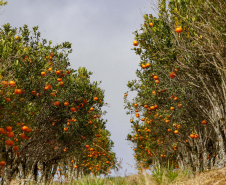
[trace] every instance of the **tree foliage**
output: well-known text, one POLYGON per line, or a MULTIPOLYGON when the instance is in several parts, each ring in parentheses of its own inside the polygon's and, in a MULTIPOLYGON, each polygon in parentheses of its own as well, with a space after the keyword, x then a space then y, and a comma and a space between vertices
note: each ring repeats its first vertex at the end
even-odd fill
POLYGON ((224 10, 225 2, 220 0, 214 1, 203 1, 171 0, 167 5, 165 1, 159 1, 159 18, 149 15, 144 15, 144 22, 139 31, 134 32, 135 38, 139 43, 139 47, 135 47, 134 50, 140 57, 140 68, 136 72, 138 79, 128 83, 129 90, 137 92, 137 96, 130 102, 125 95, 125 107, 131 115, 133 132, 127 136, 134 144, 135 156, 139 166, 141 165, 147 168, 157 161, 162 165, 168 166, 168 163, 173 163, 174 167, 178 167, 178 163, 183 167, 192 166, 194 170, 199 171, 217 166, 224 167, 226 163, 226 155, 225 150, 226 146, 225 111, 226 100, 225 87, 226 78, 225 55, 225 25, 224 21, 226 17, 224 10))
POLYGON ((105 105, 104 100, 104 91, 100 88, 98 83, 89 81, 92 73, 83 68, 77 70, 71 69, 68 55, 72 52, 71 43, 67 42, 53 46, 51 41, 42 38, 37 26, 31 32, 26 25, 20 29, 13 28, 7 23, 0 31, 0 37, 1 41, 0 48, 0 78, 1 82, 0 97, 0 111, 1 115, 0 124, 0 140, 1 152, 0 157, 1 161, 6 163, 2 166, 1 183, 9 181, 14 177, 25 178, 28 173, 36 181, 46 181, 54 177, 58 166, 64 164, 64 174, 68 175, 69 171, 73 173, 70 178, 84 174, 105 174, 109 173, 110 168, 115 168, 116 159, 115 154, 111 151, 113 143, 110 139, 110 132, 105 129, 106 120, 101 118, 105 113, 100 109, 105 105), (38 176, 38 171, 39 165, 42 170, 41 176, 38 176), (70 156, 71 160, 66 163, 70 156), (23 171, 22 175, 17 172, 23 171))

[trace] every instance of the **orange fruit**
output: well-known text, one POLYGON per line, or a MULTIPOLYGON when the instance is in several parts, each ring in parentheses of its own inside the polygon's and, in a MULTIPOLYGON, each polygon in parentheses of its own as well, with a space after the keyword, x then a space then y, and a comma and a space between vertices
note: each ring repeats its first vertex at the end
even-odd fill
POLYGON ((10 138, 14 137, 14 133, 13 132, 9 132, 8 135, 9 139, 10 138))
POLYGON ((153 27, 153 23, 151 23, 153 22, 149 23, 149 27, 153 27))
POLYGON ((15 85, 16 85, 14 81, 10 81, 9 84, 10 87, 15 87, 15 85))
POLYGON ((176 73, 175 72, 171 72, 169 75, 170 79, 171 77, 172 79, 176 77, 176 73))
POLYGON ((45 86, 44 90, 47 91, 49 89, 48 86, 45 86))
POLYGON ((57 75, 61 74, 61 71, 59 70, 57 71, 56 72, 57 75))
POLYGON ((62 80, 60 83, 60 86, 63 86, 64 82, 62 80))
POLYGON ((155 80, 155 83, 158 84, 161 82, 159 80, 155 80))
POLYGON ((182 104, 178 104, 178 107, 181 108, 182 106, 182 104))
POLYGON ((6 103, 7 102, 10 102, 11 100, 11 98, 5 98, 6 103))
POLYGON ((9 144, 7 145, 12 146, 14 145, 14 142, 13 141, 9 141, 9 144))
POLYGON ((47 74, 45 72, 41 72, 41 76, 43 77, 47 74))
POLYGON ((180 33, 184 30, 180 27, 177 27, 175 30, 176 33, 180 33))
POLYGON ((0 134, 5 134, 7 132, 3 129, 5 128, 0 128, 0 134))
POLYGON ((144 108, 148 108, 148 105, 144 105, 144 108))
POLYGON ((5 141, 5 145, 8 145, 9 147, 10 142, 11 141, 7 140, 5 141))
POLYGON ((68 106, 69 104, 69 102, 64 102, 64 106, 68 106))
POLYGON ((13 149, 13 151, 18 151, 19 149, 19 147, 18 146, 14 146, 13 149))
POLYGON ((22 129, 23 132, 26 132, 30 129, 26 126, 23 126, 22 129))
POLYGON ((139 44, 139 43, 136 39, 133 43, 134 46, 138 46, 139 44))
POLYGON ((52 86, 49 84, 45 87, 49 88, 47 89, 51 89, 52 86))
POLYGON ((22 139, 26 139, 28 137, 23 133, 21 133, 21 137, 22 139))
POLYGON ((53 96, 55 96, 55 93, 49 93, 53 96))
POLYGON ((174 111, 172 110, 176 109, 174 107, 170 107, 170 110, 174 111))
POLYGON ((65 130, 63 131, 68 131, 68 127, 67 127, 63 129, 65 130))
POLYGON ((165 120, 166 123, 169 123, 169 120, 165 120))
POLYGON ((146 68, 149 68, 150 67, 150 63, 146 63, 146 68))
POLYGON ((6 129, 7 132, 11 132, 12 131, 12 127, 11 126, 7 126, 6 129))
POLYGON ((205 120, 203 120, 202 123, 203 125, 207 125, 207 121, 205 120))
POLYGON ((15 94, 21 94, 22 93, 21 89, 15 89, 15 94))
POLYGON ((147 67, 145 66, 147 65, 143 64, 140 66, 144 69, 147 67))
POLYGON ((151 106, 150 109, 153 110, 155 109, 155 106, 151 106))
POLYGON ((152 77, 156 80, 158 80, 160 78, 157 76, 152 77))
POLYGON ((76 110, 73 106, 70 110, 72 112, 74 112, 76 110))
POLYGON ((59 103, 61 102, 58 101, 54 102, 55 107, 56 106, 59 106, 61 104, 59 103))
POLYGON ((8 82, 7 81, 3 81, 0 83, 4 86, 2 87, 7 87, 8 86, 8 82))
POLYGON ((57 81, 60 82, 62 81, 62 78, 57 78, 57 81))
POLYGON ((0 164, 0 166, 3 166, 1 167, 5 166, 6 162, 5 164, 5 161, 1 161, 0 164))

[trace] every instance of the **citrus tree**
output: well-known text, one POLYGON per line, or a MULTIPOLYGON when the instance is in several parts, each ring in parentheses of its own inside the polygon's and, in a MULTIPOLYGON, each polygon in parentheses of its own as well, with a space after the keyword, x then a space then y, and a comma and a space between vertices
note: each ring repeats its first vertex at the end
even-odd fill
MULTIPOLYGON (((101 108, 104 104, 104 91, 98 87, 98 82, 90 82, 90 76, 92 73, 83 68, 79 68, 77 71, 70 68, 68 56, 72 51, 70 43, 66 42, 59 45, 52 46, 52 42, 42 39, 38 27, 34 27, 32 34, 26 25, 22 28, 16 29, 7 24, 1 29, 0 61, 0 75, 1 83, 0 98, 1 126, 0 131, 1 143, 1 165, 3 170, 1 183, 9 181, 16 176, 24 180, 29 173, 36 182, 38 179, 38 165, 42 166, 42 171, 40 181, 46 181, 53 177, 54 173, 50 173, 52 168, 57 166, 60 160, 67 158, 69 153, 83 153, 81 149, 92 143, 99 129, 105 130, 105 120, 101 119, 102 112, 101 108), (22 173, 18 174, 19 168, 22 173)), ((112 146, 107 149, 111 150, 113 143, 109 140, 112 146)))
POLYGON ((224 88, 225 84, 225 70, 224 59, 217 59, 213 52, 219 53, 218 58, 224 56, 222 48, 225 47, 225 39, 223 35, 223 18, 225 14, 220 10, 221 1, 213 2, 202 2, 201 5, 194 1, 170 1, 167 10, 166 1, 160 1, 158 18, 148 15, 144 15, 144 23, 139 31, 135 31, 134 51, 139 55, 141 59, 137 73, 138 80, 134 80, 128 83, 129 90, 137 92, 137 96, 131 101, 127 100, 128 93, 125 94, 125 107, 131 115, 132 133, 128 135, 128 139, 134 143, 135 156, 139 164, 147 168, 153 163, 157 161, 162 165, 168 166, 168 162, 174 163, 174 167, 191 165, 194 170, 202 170, 215 165, 225 166, 225 129, 223 129, 225 113, 223 109, 225 100, 224 88), (203 18, 206 12, 210 12, 222 27, 218 27, 210 20, 205 22, 203 18), (215 41, 222 47, 217 47, 211 49, 209 41, 216 37, 215 41), (210 29, 218 29, 213 36, 210 29), (202 38, 204 33, 208 33, 205 40, 202 38), (209 54, 208 61, 205 57, 209 54), (212 25, 207 28, 207 24, 212 25), (220 93, 220 97, 215 95, 220 93))

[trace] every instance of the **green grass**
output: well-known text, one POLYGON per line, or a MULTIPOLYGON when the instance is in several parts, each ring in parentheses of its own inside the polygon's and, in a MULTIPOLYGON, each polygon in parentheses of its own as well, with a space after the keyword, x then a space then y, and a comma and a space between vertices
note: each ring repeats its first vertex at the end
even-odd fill
POLYGON ((152 171, 153 174, 152 175, 153 179, 156 181, 158 185, 167 185, 171 183, 171 184, 178 179, 187 179, 191 178, 193 173, 191 169, 180 170, 174 169, 172 165, 167 168, 163 168, 158 164, 156 164, 152 171))

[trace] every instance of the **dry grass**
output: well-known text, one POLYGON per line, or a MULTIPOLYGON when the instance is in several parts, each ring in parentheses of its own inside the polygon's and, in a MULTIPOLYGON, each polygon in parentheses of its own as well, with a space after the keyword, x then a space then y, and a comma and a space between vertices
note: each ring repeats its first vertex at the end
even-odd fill
POLYGON ((132 175, 125 177, 126 179, 126 183, 129 185, 134 185, 132 184, 136 185, 134 184, 141 185, 139 184, 144 185, 158 185, 156 181, 154 180, 152 176, 148 174, 143 172, 142 174, 138 175, 132 175))
POLYGON ((175 181, 171 184, 176 185, 226 185, 226 167, 221 169, 216 170, 212 170, 207 172, 201 173, 199 174, 197 173, 194 178, 190 179, 182 178, 175 179, 175 181))

